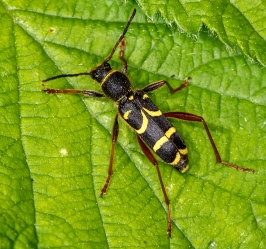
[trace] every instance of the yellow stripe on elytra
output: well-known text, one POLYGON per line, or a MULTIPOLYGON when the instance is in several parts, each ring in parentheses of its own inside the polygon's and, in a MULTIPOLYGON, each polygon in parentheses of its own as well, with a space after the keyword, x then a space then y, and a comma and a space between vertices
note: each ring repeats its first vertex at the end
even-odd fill
POLYGON ((158 140, 157 141, 153 147, 154 152, 155 152, 159 149, 160 149, 163 144, 168 141, 168 138, 165 136, 162 137, 158 140))
POLYGON ((158 140, 153 147, 154 152, 155 152, 162 147, 163 144, 168 141, 168 140, 171 136, 173 134, 177 131, 176 130, 174 127, 170 127, 165 133, 165 135, 158 140))
POLYGON ((132 95, 131 96, 130 95, 128 99, 130 100, 133 100, 134 98, 134 96, 132 95))
POLYGON ((127 120, 129 115, 132 111, 133 110, 129 110, 125 112, 123 116, 124 119, 127 120))
POLYGON ((171 162, 170 165, 177 165, 179 162, 181 158, 179 151, 178 153, 177 151, 175 159, 173 159, 175 160, 171 162))
POLYGON ((151 116, 161 116, 162 114, 162 112, 160 110, 156 111, 151 111, 145 108, 143 108, 145 111, 146 112, 151 116))
POLYGON ((170 135, 173 135, 176 131, 177 130, 173 127, 171 127, 165 132, 165 136, 169 138, 172 136, 170 135))
POLYGON ((188 153, 188 152, 187 148, 183 148, 185 149, 179 149, 179 152, 183 155, 187 155, 188 153))
POLYGON ((103 83, 104 84, 111 74, 115 73, 117 70, 111 70, 104 78, 101 83, 100 85, 102 88, 103 83))
POLYGON ((141 112, 143 120, 142 124, 140 129, 136 130, 137 133, 140 134, 144 133, 146 131, 148 124, 148 120, 146 116, 141 109, 141 112))

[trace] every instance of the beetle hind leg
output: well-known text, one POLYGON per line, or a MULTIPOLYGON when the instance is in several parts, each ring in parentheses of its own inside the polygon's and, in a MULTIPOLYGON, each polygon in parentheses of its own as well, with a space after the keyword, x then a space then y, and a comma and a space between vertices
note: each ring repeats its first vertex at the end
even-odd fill
POLYGON ((155 158, 152 154, 148 147, 147 147, 138 135, 137 136, 138 142, 142 150, 146 156, 155 167, 156 168, 160 183, 163 193, 167 208, 167 212, 168 224, 167 233, 169 237, 170 239, 171 237, 172 225, 172 221, 170 213, 170 201, 166 192, 163 181, 161 175, 157 160, 155 158))
POLYGON ((171 112, 163 114, 167 117, 175 118, 183 120, 195 122, 199 122, 203 123, 205 130, 207 134, 212 147, 216 158, 216 162, 235 169, 241 171, 246 172, 250 172, 254 173, 254 171, 253 169, 245 168, 238 166, 229 162, 222 161, 221 157, 216 146, 212 137, 209 129, 206 122, 205 121, 202 117, 189 113, 179 112, 171 112))

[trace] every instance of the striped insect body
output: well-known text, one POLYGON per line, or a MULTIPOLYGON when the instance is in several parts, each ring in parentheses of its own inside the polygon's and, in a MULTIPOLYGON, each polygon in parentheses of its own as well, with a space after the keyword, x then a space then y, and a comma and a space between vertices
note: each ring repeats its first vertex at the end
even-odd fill
POLYGON ((124 97, 119 103, 118 110, 121 116, 136 132, 149 148, 150 148, 165 162, 171 165, 180 171, 185 172, 188 168, 188 164, 187 149, 184 141, 169 121, 152 101, 145 92, 141 90, 138 90, 124 97))

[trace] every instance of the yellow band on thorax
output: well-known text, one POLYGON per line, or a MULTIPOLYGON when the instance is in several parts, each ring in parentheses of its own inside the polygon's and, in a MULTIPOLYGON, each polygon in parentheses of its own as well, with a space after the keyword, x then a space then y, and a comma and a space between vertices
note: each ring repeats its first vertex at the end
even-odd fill
POLYGON ((109 72, 108 73, 101 82, 100 84, 101 88, 102 86, 106 81, 109 77, 110 75, 118 71, 119 70, 112 70, 109 72))

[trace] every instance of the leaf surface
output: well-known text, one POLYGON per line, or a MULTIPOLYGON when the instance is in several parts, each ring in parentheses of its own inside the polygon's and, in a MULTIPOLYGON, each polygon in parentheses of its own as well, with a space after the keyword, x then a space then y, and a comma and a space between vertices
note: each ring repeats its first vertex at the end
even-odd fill
MULTIPOLYGON (((50 247, 85 248, 137 248, 261 248, 265 247, 265 124, 266 108, 265 91, 266 87, 265 70, 260 65, 251 63, 239 49, 228 51, 222 42, 210 35, 206 28, 202 29, 196 41, 165 25, 162 21, 152 24, 132 1, 126 4, 100 1, 68 1, 67 5, 58 1, 5 1, 0 3, 2 37, 0 44, 1 57, 0 62, 0 117, 1 121, 0 160, 0 243, 3 248, 39 248, 50 247), (186 77, 192 77, 190 84, 183 90, 171 96, 166 86, 151 93, 150 97, 163 112, 176 111, 193 113, 204 117, 209 127, 223 160, 255 170, 255 174, 243 173, 215 163, 215 157, 202 124, 170 120, 186 141, 189 150, 190 170, 185 174, 181 174, 158 159, 164 183, 171 202, 173 225, 172 240, 167 239, 166 207, 156 171, 141 151, 137 143, 134 132, 120 119, 119 139, 116 148, 114 171, 107 194, 102 198, 98 197, 107 175, 111 147, 112 127, 117 108, 108 98, 97 99, 74 95, 46 95, 41 91, 46 88, 100 90, 99 84, 87 76, 57 79, 42 86, 41 81, 54 75, 89 71, 108 56, 132 12, 133 8, 137 8, 137 13, 126 36, 126 57, 128 61, 128 73, 134 88, 140 89, 150 83, 163 79, 168 80, 173 87, 179 86, 186 77)), ((114 69, 119 69, 123 66, 117 51, 110 62, 114 69)))
POLYGON ((253 61, 258 60, 264 67, 266 64, 266 53, 265 49, 266 45, 266 33, 265 29, 266 7, 266 1, 235 0, 231 1, 227 0, 203 0, 199 1, 171 0, 154 1, 150 0, 138 0, 139 4, 145 13, 152 18, 158 11, 167 23, 171 24, 175 22, 181 30, 189 34, 193 37, 198 37, 203 22, 211 31, 211 32, 217 34, 220 40, 229 48, 239 47, 245 55, 253 61))

